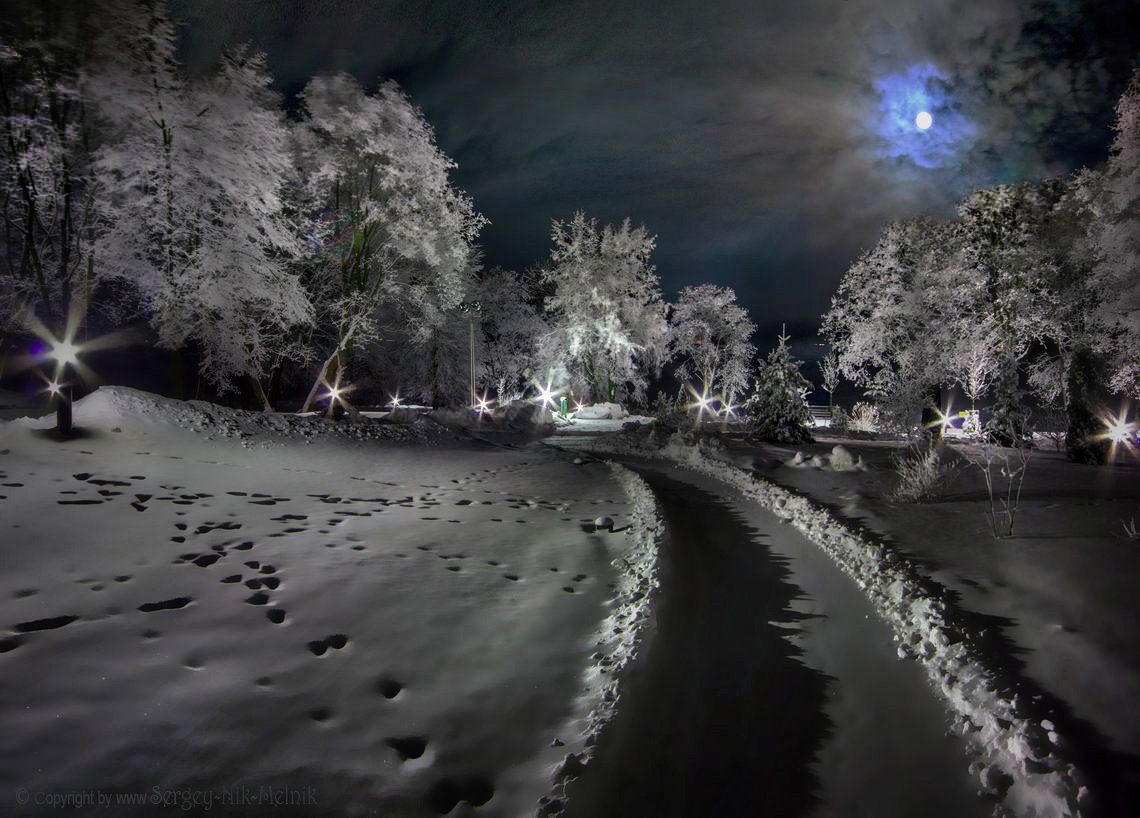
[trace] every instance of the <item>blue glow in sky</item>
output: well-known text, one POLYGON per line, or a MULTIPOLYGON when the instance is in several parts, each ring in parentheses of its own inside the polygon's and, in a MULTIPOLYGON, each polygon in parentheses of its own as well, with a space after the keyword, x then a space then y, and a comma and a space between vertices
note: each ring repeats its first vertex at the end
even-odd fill
POLYGON ((903 73, 884 76, 874 81, 874 87, 881 97, 876 130, 880 140, 879 156, 908 159, 921 168, 939 168, 954 164, 973 139, 974 129, 959 112, 955 101, 949 92, 945 78, 932 64, 913 65, 903 73), (931 127, 921 128, 917 119, 920 112, 928 112, 932 119, 931 127))

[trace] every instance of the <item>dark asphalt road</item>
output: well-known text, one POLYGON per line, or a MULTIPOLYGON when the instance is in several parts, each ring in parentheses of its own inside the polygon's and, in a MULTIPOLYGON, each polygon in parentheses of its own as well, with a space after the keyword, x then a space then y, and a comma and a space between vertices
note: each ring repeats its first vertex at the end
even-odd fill
POLYGON ((830 725, 823 708, 826 677, 797 661, 798 649, 783 637, 779 622, 793 622, 798 616, 785 608, 800 589, 790 583, 784 563, 763 545, 764 533, 749 527, 726 502, 687 483, 681 483, 650 467, 639 471, 658 497, 666 530, 659 561, 660 592, 655 604, 656 629, 648 648, 625 681, 618 715, 599 741, 595 757, 583 775, 568 786, 568 818, 682 818, 769 816, 792 818, 816 804, 817 781, 810 764, 830 725))

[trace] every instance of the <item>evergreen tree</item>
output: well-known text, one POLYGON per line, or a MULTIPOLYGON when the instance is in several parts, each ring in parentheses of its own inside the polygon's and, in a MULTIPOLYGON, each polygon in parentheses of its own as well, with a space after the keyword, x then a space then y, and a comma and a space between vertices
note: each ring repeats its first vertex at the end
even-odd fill
POLYGON ((794 444, 813 442, 809 429, 812 419, 805 399, 812 386, 800 371, 801 362, 793 357, 787 345, 789 338, 785 333, 778 337, 779 344, 757 368, 754 392, 744 406, 746 415, 752 423, 755 437, 773 442, 794 444))

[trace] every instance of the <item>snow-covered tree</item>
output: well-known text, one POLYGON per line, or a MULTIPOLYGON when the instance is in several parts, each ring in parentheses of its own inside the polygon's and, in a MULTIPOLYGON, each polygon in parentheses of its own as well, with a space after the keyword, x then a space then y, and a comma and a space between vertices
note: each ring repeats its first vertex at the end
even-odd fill
POLYGON ((546 359, 557 362, 579 388, 588 391, 593 401, 614 401, 624 397, 644 401, 650 373, 661 364, 665 349, 668 329, 657 276, 648 260, 656 242, 643 225, 634 229, 628 218, 619 226, 608 225, 599 231, 597 221, 578 211, 569 222, 553 221, 552 236, 554 244, 549 263, 540 273, 540 281, 550 290, 545 302, 551 328, 543 342, 546 359))
POLYGON ((838 387, 841 376, 837 357, 834 350, 829 350, 820 360, 818 364, 821 380, 821 388, 828 394, 828 402, 829 414, 834 415, 834 392, 838 387))
POLYGON ((176 31, 161 2, 116 3, 101 46, 104 58, 93 74, 91 88, 109 135, 98 153, 97 165, 107 196, 108 227, 98 245, 104 273, 132 284, 162 344, 176 349, 191 340, 199 344, 201 372, 220 389, 231 388, 234 377, 247 376, 260 394, 260 379, 277 355, 290 327, 311 321, 310 303, 287 262, 301 247, 286 216, 280 190, 293 162, 279 97, 270 90, 264 56, 239 49, 226 53, 216 74, 200 84, 189 84, 176 62, 176 31))
POLYGON ((924 217, 889 224, 873 249, 863 254, 843 277, 821 328, 836 354, 841 374, 868 392, 891 422, 905 429, 914 427, 921 409, 935 403, 937 386, 944 380, 946 345, 953 328, 939 320, 947 294, 955 282, 946 272, 954 267, 958 246, 955 225, 945 221, 924 217))
POLYGON ((6 348, 6 334, 33 328, 37 322, 59 338, 74 330, 82 320, 97 276, 92 249, 98 217, 90 157, 92 134, 84 94, 84 70, 90 57, 90 29, 93 10, 80 5, 64 10, 53 0, 16 2, 0 20, 0 220, 0 347, 6 348))
POLYGON ((811 442, 813 438, 809 430, 813 421, 806 401, 812 385, 801 373, 801 362, 794 358, 787 344, 789 337, 782 333, 778 338, 778 344, 756 368, 754 391, 743 407, 746 415, 752 425, 754 435, 761 439, 779 443, 794 444, 811 442))
POLYGON ((997 331, 992 317, 982 315, 968 325, 960 327, 961 331, 948 351, 949 373, 954 383, 958 385, 970 402, 970 408, 975 410, 977 401, 987 394, 996 375, 998 362, 997 347, 997 331))
POLYGON ((1051 189, 1030 183, 1006 185, 974 191, 959 204, 957 210, 962 229, 962 269, 983 286, 985 314, 991 319, 996 359, 994 374, 995 400, 988 425, 1000 440, 1011 443, 1027 434, 1027 414, 1021 400, 1019 362, 1029 349, 1032 341, 1046 334, 1050 294, 1043 257, 1046 225, 1056 203, 1051 189))
POLYGON ((668 348, 670 356, 680 360, 677 370, 678 377, 686 381, 698 380, 702 394, 718 395, 731 404, 733 396, 744 393, 747 387, 751 362, 756 350, 749 340, 757 327, 750 320, 747 310, 736 302, 736 294, 731 288, 705 284, 682 289, 671 311, 668 348))
POLYGON ((474 241, 485 220, 476 213, 469 198, 450 184, 449 171, 456 166, 437 146, 432 129, 422 114, 393 82, 386 82, 370 95, 350 76, 344 73, 314 77, 301 93, 305 117, 297 129, 298 174, 296 187, 298 208, 306 219, 309 251, 303 265, 305 282, 317 308, 317 337, 323 360, 305 404, 311 407, 323 385, 335 382, 355 347, 376 341, 383 333, 377 319, 381 305, 396 305, 418 341, 426 339, 464 299, 477 258, 474 241))
POLYGON ((497 268, 482 275, 476 287, 477 300, 481 307, 479 318, 481 338, 479 381, 481 388, 501 404, 522 398, 528 384, 540 369, 543 362, 539 355, 539 345, 548 327, 537 305, 537 297, 530 282, 512 272, 497 268))
POLYGON ((476 352, 476 367, 483 353, 479 343, 478 313, 455 308, 444 314, 427 336, 419 328, 408 323, 396 304, 384 304, 377 313, 376 320, 384 329, 384 336, 359 349, 358 361, 354 365, 354 386, 360 381, 383 384, 390 395, 399 394, 402 401, 435 407, 452 406, 467 406, 470 402, 470 321, 475 320, 476 352))
POLYGON ((1110 361, 1110 385, 1113 390, 1140 398, 1140 283, 1140 70, 1136 71, 1116 107, 1115 135, 1107 163, 1101 171, 1085 171, 1078 178, 1078 196, 1089 215, 1087 239, 1079 246, 1092 261, 1091 289, 1101 297, 1094 311, 1094 346, 1110 361))

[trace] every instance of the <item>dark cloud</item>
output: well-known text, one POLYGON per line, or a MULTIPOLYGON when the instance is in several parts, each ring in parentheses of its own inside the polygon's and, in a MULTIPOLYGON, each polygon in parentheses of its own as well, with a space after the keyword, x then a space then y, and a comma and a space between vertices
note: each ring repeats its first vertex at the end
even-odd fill
POLYGON ((1140 5, 1133 1, 1017 0, 832 0, 701 2, 366 2, 362 0, 183 0, 174 7, 188 24, 184 52, 188 64, 202 69, 227 42, 248 41, 269 53, 280 88, 293 95, 315 71, 348 69, 366 82, 395 77, 426 112, 446 150, 460 165, 456 178, 493 222, 483 236, 488 261, 521 269, 546 257, 550 218, 566 218, 578 207, 609 221, 632 215, 659 235, 656 261, 667 290, 705 280, 734 286, 766 333, 785 320, 800 332, 812 332, 843 270, 889 219, 928 210, 944 211, 968 188, 1066 171, 1104 157, 1114 105, 1137 58, 1140 5), (926 95, 936 120, 927 139, 905 128, 910 109, 896 104, 894 131, 884 125, 884 89, 897 81, 926 95))

